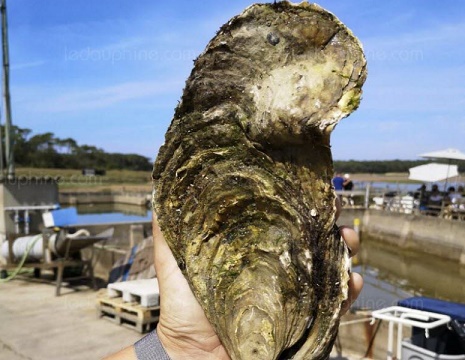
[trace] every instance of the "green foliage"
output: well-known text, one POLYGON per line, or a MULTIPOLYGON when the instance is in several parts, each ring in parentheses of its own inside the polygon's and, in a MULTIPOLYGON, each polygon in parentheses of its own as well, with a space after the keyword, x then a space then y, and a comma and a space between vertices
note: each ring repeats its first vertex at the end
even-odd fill
MULTIPOLYGON (((64 139, 57 138, 53 133, 49 132, 42 134, 38 134, 31 136, 32 131, 29 129, 23 129, 13 125, 11 137, 13 142, 14 156, 14 160, 17 166, 27 167, 44 168, 72 169, 93 168, 109 170, 116 169, 124 169, 142 171, 149 171, 153 168, 150 159, 140 155, 134 154, 106 153, 101 149, 94 146, 84 145, 79 146, 75 140, 70 138, 64 139)), ((5 127, 1 126, 2 134, 5 134, 5 127)))
MULTIPOLYGON (((334 168, 337 172, 346 173, 362 173, 375 174, 398 173, 406 173, 410 168, 424 164, 430 163, 432 161, 424 160, 396 160, 374 161, 362 161, 350 160, 348 161, 334 161, 334 168)), ((458 162, 460 172, 465 171, 465 167, 464 162, 458 162)), ((439 160, 434 162, 440 162, 439 160)))
MULTIPOLYGON (((60 139, 50 132, 32 135, 32 130, 12 126, 12 135, 15 165, 22 167, 68 169, 74 169, 93 168, 109 170, 123 169, 139 171, 151 171, 153 165, 149 158, 135 154, 107 153, 98 147, 87 145, 78 145, 73 138, 60 139)), ((401 160, 365 161, 347 160, 349 161, 334 161, 334 170, 343 173, 365 173, 374 174, 397 173, 407 173, 409 168, 430 162, 426 160, 401 160)), ((465 162, 458 162, 460 172, 465 172, 465 162)), ((1 129, 3 136, 5 132, 3 124, 1 129)))

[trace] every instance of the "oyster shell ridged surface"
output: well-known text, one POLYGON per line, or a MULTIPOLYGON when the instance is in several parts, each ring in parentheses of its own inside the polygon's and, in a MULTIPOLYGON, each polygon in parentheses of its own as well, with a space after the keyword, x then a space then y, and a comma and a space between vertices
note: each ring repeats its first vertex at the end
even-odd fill
POLYGON ((335 195, 331 185, 333 169, 329 141, 330 134, 337 122, 357 108, 366 74, 366 63, 360 43, 335 16, 314 4, 281 2, 253 5, 224 25, 196 61, 154 167, 154 205, 161 229, 190 286, 232 359, 322 359, 328 356, 336 335, 341 304, 347 298, 348 266, 347 250, 335 227, 335 195))

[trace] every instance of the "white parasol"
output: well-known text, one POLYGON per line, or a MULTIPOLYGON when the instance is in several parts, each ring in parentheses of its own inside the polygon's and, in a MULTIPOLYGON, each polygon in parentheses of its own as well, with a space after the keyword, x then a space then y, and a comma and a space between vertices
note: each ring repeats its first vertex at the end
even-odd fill
POLYGON ((436 163, 427 164, 418 166, 409 169, 409 179, 414 180, 425 182, 437 182, 458 176, 458 169, 457 165, 440 164, 436 163))
MULTIPOLYGON (((451 160, 465 160, 465 153, 464 153, 457 149, 451 148, 447 149, 420 154, 421 157, 435 159, 444 159, 448 161, 449 171, 451 168, 451 160)), ((444 190, 446 189, 447 185, 447 178, 454 177, 451 175, 446 178, 446 181, 444 185, 444 190)))
POLYGON ((450 148, 448 149, 430 152, 422 154, 420 154, 421 157, 428 158, 437 159, 456 160, 465 160, 465 153, 464 153, 457 149, 450 148))

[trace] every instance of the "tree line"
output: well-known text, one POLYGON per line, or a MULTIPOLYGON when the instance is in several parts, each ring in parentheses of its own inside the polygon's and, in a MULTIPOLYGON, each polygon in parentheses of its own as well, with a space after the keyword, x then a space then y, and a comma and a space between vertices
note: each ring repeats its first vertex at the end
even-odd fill
MULTIPOLYGON (((16 166, 24 167, 47 168, 77 169, 92 168, 109 170, 116 169, 122 169, 148 171, 152 169, 152 163, 149 158, 136 154, 108 153, 102 149, 89 145, 79 145, 74 139, 70 138, 61 139, 55 136, 52 132, 48 132, 39 134, 33 134, 32 130, 15 126, 11 126, 11 137, 13 145, 14 159, 16 166)), ((4 139, 5 129, 2 124, 1 129, 4 139)))
MULTIPOLYGON (((15 165, 23 167, 48 168, 79 169, 90 168, 110 170, 119 169, 150 171, 153 165, 149 158, 136 154, 108 153, 102 149, 89 145, 78 145, 74 139, 70 138, 60 139, 51 132, 34 135, 30 129, 11 126, 11 136, 13 144, 15 165)), ((405 173, 412 167, 428 163, 428 160, 395 160, 373 161, 359 161, 355 160, 341 161, 335 160, 333 169, 342 173, 371 173, 375 174, 394 173, 405 173)), ((460 162, 459 167, 460 172, 465 172, 465 162, 460 162)), ((3 136, 5 132, 3 124, 1 129, 3 136)))
MULTIPOLYGON (((410 168, 432 162, 431 160, 395 160, 373 161, 362 161, 350 160, 348 161, 334 161, 334 168, 337 172, 344 173, 371 173, 375 174, 396 173, 407 173, 410 168)), ((458 165, 459 172, 465 172, 465 162, 459 162, 458 165)), ((441 163, 441 161, 434 161, 436 162, 441 163)), ((444 163, 448 163, 443 161, 442 161, 444 163)))

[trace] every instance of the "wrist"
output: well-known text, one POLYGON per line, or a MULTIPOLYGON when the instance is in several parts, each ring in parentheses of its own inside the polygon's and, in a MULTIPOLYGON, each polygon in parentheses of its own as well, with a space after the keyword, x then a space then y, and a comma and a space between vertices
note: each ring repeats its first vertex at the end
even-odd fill
POLYGON ((223 347, 219 341, 215 344, 208 338, 201 340, 193 334, 181 334, 181 332, 173 333, 170 329, 160 326, 160 322, 156 330, 159 339, 164 349, 170 358, 172 360, 195 360, 199 359, 212 360, 228 360, 230 359, 223 347))
POLYGON ((156 329, 157 335, 166 353, 167 353, 171 360, 175 360, 182 357, 186 358, 187 354, 185 354, 185 348, 180 340, 173 336, 169 334, 169 331, 163 330, 161 324, 159 323, 156 329))

